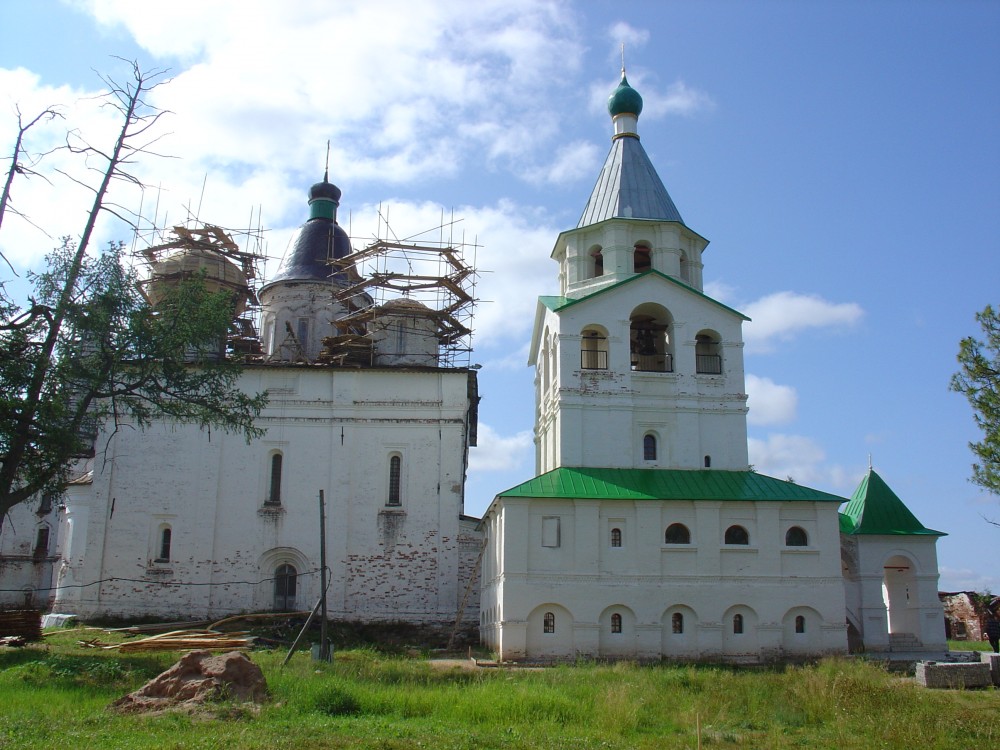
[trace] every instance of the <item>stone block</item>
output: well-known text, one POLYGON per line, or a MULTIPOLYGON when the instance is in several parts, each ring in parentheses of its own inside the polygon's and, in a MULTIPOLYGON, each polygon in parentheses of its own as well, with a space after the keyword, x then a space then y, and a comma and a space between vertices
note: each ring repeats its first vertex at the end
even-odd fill
POLYGON ((1000 687, 1000 653, 988 652, 980 652, 981 662, 989 665, 992 682, 994 686, 1000 687))
POLYGON ((919 662, 916 666, 915 676, 918 684, 931 688, 977 688, 991 685, 990 665, 986 663, 942 663, 930 661, 931 662, 919 662))

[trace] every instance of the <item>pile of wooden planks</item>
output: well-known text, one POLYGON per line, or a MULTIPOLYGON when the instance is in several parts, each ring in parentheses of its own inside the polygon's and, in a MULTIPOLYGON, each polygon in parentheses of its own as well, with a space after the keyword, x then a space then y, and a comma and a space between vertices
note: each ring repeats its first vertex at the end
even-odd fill
POLYGON ((41 612, 36 610, 14 610, 12 611, 0 611, 0 637, 15 637, 25 642, 42 641, 41 612))
POLYGON ((217 631, 188 629, 172 631, 136 640, 115 644, 107 644, 95 639, 88 641, 78 641, 79 645, 84 647, 131 652, 177 650, 224 650, 228 651, 249 649, 254 639, 245 632, 222 633, 217 631))

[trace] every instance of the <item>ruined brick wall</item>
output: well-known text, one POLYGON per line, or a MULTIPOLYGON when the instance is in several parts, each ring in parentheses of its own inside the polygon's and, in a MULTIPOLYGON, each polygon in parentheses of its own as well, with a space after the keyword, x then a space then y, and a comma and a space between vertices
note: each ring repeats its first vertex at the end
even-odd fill
POLYGON ((939 594, 944 610, 945 618, 948 637, 953 640, 961 640, 978 641, 983 640, 983 625, 980 610, 973 598, 973 592, 957 592, 939 594))

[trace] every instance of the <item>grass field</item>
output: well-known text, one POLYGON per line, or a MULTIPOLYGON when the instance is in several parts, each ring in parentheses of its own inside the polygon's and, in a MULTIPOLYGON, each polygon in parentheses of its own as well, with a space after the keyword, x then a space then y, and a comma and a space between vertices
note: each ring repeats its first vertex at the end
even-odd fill
POLYGON ((707 748, 1000 748, 1000 691, 929 691, 869 663, 831 658, 810 666, 767 669, 586 663, 542 669, 469 669, 467 665, 440 665, 423 658, 388 655, 365 649, 338 652, 333 664, 314 663, 305 652, 281 669, 282 652, 255 651, 250 655, 263 669, 273 697, 259 712, 239 705, 221 705, 199 715, 122 716, 106 710, 109 702, 137 688, 176 661, 178 653, 132 655, 78 648, 79 632, 64 631, 26 649, 0 649, 0 749, 31 748, 142 749, 219 748, 379 748, 387 750, 426 748, 690 748, 707 748))

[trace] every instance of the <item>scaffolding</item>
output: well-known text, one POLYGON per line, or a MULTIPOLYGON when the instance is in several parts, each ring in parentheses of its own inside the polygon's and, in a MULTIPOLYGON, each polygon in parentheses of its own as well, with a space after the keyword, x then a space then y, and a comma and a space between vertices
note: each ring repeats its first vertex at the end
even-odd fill
POLYGON ((159 282, 176 282, 196 276, 215 257, 221 266, 228 262, 230 270, 215 272, 209 267, 206 273, 212 288, 231 290, 236 303, 234 318, 226 337, 226 353, 233 356, 255 358, 261 354, 259 335, 260 304, 258 294, 262 280, 261 268, 265 260, 262 229, 230 230, 212 224, 201 223, 191 226, 174 225, 169 231, 155 227, 143 232, 137 232, 132 254, 135 262, 146 269, 145 280, 141 282, 142 291, 149 298, 152 286, 159 282), (191 262, 168 263, 170 259, 186 256, 191 257, 191 262), (242 247, 233 237, 241 238, 242 247))
POLYGON ((463 232, 460 238, 455 237, 456 225, 462 220, 444 219, 436 227, 402 239, 396 237, 389 224, 387 216, 380 205, 375 238, 348 256, 330 262, 332 273, 345 275, 349 282, 335 292, 335 298, 347 309, 347 314, 334 322, 341 335, 327 339, 324 360, 359 363, 366 357, 374 357, 371 336, 389 325, 390 311, 400 311, 399 300, 411 302, 410 309, 435 323, 439 367, 469 367, 472 349, 472 322, 476 300, 475 291, 477 276, 475 264, 479 246, 475 240, 467 243, 463 232), (360 305, 358 300, 369 298, 372 304, 360 305), (439 236, 436 240, 427 240, 434 232, 439 236))

